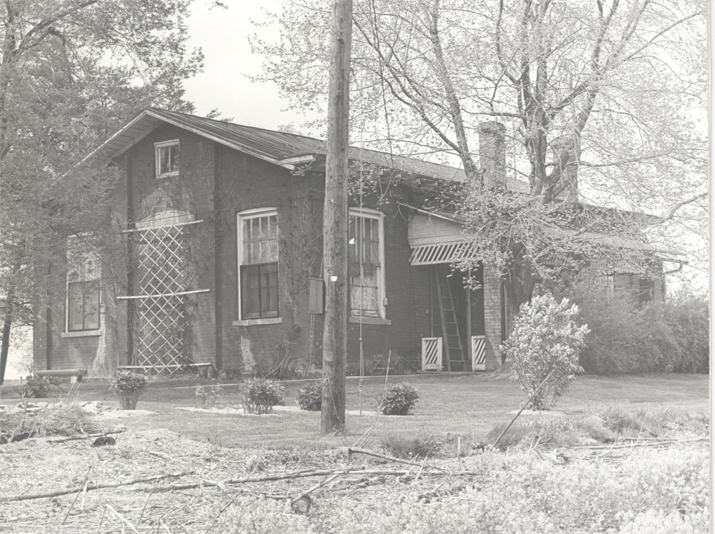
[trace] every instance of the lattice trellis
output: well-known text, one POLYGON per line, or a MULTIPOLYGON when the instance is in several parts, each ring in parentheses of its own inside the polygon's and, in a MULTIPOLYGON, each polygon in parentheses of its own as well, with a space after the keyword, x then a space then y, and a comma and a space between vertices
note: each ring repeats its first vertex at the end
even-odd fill
POLYGON ((141 228, 132 231, 135 235, 138 280, 137 287, 139 294, 123 298, 138 300, 134 341, 134 366, 153 370, 174 372, 186 364, 188 318, 186 305, 187 295, 208 290, 190 290, 191 280, 188 256, 188 247, 184 230, 187 225, 202 222, 194 221, 189 223, 141 228))

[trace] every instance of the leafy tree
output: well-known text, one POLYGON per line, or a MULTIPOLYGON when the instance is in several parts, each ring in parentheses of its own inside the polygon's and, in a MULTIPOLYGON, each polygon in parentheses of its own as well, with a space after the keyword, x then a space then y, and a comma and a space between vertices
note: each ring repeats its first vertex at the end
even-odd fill
POLYGON ((54 259, 61 257, 67 235, 95 232, 92 246, 109 246, 107 219, 116 173, 95 161, 74 167, 83 157, 143 108, 153 106, 189 112, 194 108, 183 97, 182 81, 199 71, 202 61, 201 51, 186 50, 187 31, 185 23, 191 0, 58 0, 50 2, 39 0, 6 0, 0 7, 0 41, 2 48, 0 63, 0 291, 7 304, 2 327, 2 345, 0 349, 0 384, 4 373, 10 330, 14 321, 28 321, 45 310, 33 308, 33 296, 52 287, 62 287, 63 269, 54 259))
MULTIPOLYGON (((512 308, 530 299, 535 283, 557 278, 595 255, 622 259, 624 240, 642 242, 645 229, 661 240, 686 235, 703 250, 702 225, 707 213, 705 99, 706 92, 705 5, 668 0, 656 3, 650 0, 503 0, 476 3, 471 0, 363 0, 355 3, 351 108, 354 136, 373 139, 375 148, 459 162, 469 178, 464 191, 456 191, 448 199, 465 216, 470 233, 484 260, 497 267, 505 278, 512 308), (528 195, 489 190, 482 180, 487 163, 475 157, 479 123, 487 119, 505 123, 509 174, 528 183, 528 195), (626 214, 646 209, 660 219, 626 214), (586 209, 586 205, 606 206, 619 209, 586 209), (603 233, 617 238, 603 241, 603 233)), ((253 38, 254 50, 266 56, 263 78, 275 81, 294 106, 316 111, 324 106, 328 2, 290 1, 272 19, 282 32, 279 43, 253 38)))

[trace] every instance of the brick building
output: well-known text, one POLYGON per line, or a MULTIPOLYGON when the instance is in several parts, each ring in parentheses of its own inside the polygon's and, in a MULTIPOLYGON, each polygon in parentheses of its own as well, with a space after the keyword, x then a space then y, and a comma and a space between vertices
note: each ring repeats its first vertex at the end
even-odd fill
MULTIPOLYGON (((121 167, 123 178, 117 186, 114 218, 122 229, 111 248, 120 253, 112 258, 90 251, 76 235, 67 242, 67 285, 63 296, 42 304, 48 312, 39 315, 33 331, 36 369, 87 368, 93 376, 108 375, 119 365, 172 371, 190 362, 208 362, 219 368, 234 368, 248 374, 287 366, 301 373, 321 367, 322 218, 325 172, 325 144, 320 140, 148 108, 94 152, 121 167)), ((464 274, 450 267, 457 258, 477 254, 462 240, 462 226, 453 216, 425 209, 425 199, 445 184, 466 179, 463 170, 351 147, 350 160, 358 179, 350 186, 350 299, 348 373, 357 373, 362 351, 366 371, 383 367, 388 353, 393 367, 414 370, 491 370, 502 364, 499 348, 507 326, 501 279, 485 266, 472 275, 482 282, 480 289, 465 289, 464 274)), ((505 178, 503 128, 492 122, 480 126, 480 158, 486 170, 485 178, 515 191, 529 192, 527 184, 505 178)))

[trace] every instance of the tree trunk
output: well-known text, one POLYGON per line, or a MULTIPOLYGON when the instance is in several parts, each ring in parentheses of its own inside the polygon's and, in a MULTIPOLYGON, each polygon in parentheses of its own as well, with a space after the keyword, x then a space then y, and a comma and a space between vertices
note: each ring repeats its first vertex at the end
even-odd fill
POLYGON ((343 430, 345 422, 345 372, 347 345, 348 248, 347 243, 348 210, 347 205, 348 160, 349 138, 348 134, 349 116, 349 69, 351 46, 352 14, 352 0, 334 0, 331 30, 331 59, 329 85, 329 110, 327 139, 326 190, 324 213, 324 267, 326 305, 323 338, 323 379, 321 417, 321 434, 343 430))
POLYGON ((14 298, 12 288, 7 292, 6 299, 6 306, 2 326, 2 341, 0 345, 0 385, 4 384, 4 379, 5 373, 9 350, 9 345, 11 330, 13 319, 13 302, 14 298))

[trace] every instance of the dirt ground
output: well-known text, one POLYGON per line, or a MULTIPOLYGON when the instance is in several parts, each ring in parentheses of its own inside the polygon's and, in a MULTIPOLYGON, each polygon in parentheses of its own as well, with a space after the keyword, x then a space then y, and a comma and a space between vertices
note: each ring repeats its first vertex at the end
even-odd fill
MULTIPOLYGON (((228 447, 212 430, 201 437, 182 433, 182 421, 198 417, 237 431, 259 433, 263 424, 279 427, 285 420, 284 433, 291 431, 290 419, 318 416, 289 410, 271 416, 250 418, 250 426, 242 426, 227 415, 178 410, 177 406, 191 407, 190 390, 172 388, 177 400, 165 406, 166 394, 160 394, 163 400, 140 402, 139 408, 153 408, 163 413, 149 414, 140 410, 125 419, 117 409, 101 410, 97 418, 104 430, 117 430, 114 445, 92 447, 93 439, 66 440, 62 437, 32 438, 0 446, 0 532, 16 534, 55 533, 140 533, 305 532, 352 532, 314 527, 336 507, 347 505, 370 510, 385 501, 426 503, 432 494, 458 503, 460 489, 479 482, 486 465, 500 465, 504 456, 496 452, 483 454, 471 449, 467 458, 443 457, 429 461, 434 470, 359 455, 348 456, 345 440, 332 439, 310 447, 290 444, 270 449, 255 445, 228 447), (325 485, 312 492, 310 500, 293 500, 320 483, 325 485), (278 514, 262 527, 250 521, 278 514), (362 468, 360 472, 345 473, 330 480, 335 471, 362 468), (156 421, 172 420, 172 430, 156 425, 156 421), (477 474, 466 478, 458 473, 472 470, 477 474), (310 514, 301 514, 302 508, 311 505, 310 514), (294 478, 273 480, 291 473, 294 478)), ((671 393, 662 386, 671 382, 661 377, 645 377, 641 379, 607 380, 595 379, 576 384, 570 393, 579 402, 564 400, 563 409, 578 415, 607 396, 622 405, 637 408, 667 395, 669 402, 688 411, 703 412, 702 383, 688 377, 674 379, 671 393)), ((547 451, 528 451, 532 460, 569 468, 583 462, 621 462, 640 453, 636 447, 547 451)), ((689 435, 676 437, 687 441, 662 446, 665 456, 686 447, 696 451, 708 450, 709 443, 689 435)), ((425 401, 425 415, 416 416, 414 421, 445 418, 441 411, 429 416, 429 403, 425 401)), ((501 405, 499 419, 506 422, 516 405, 501 405)), ((492 387, 500 390, 509 383, 497 381, 492 387)), ((429 394, 428 381, 420 387, 429 394)), ((395 426, 382 418, 382 426, 395 426)))

